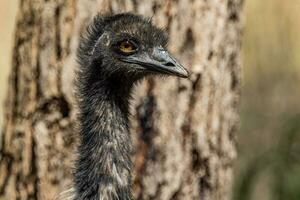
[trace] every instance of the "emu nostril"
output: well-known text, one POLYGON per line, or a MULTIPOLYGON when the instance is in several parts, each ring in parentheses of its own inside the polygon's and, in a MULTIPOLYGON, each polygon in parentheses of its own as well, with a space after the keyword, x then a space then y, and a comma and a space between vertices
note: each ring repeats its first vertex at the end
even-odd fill
POLYGON ((173 63, 169 62, 168 61, 167 63, 163 65, 170 67, 175 67, 175 65, 173 63))

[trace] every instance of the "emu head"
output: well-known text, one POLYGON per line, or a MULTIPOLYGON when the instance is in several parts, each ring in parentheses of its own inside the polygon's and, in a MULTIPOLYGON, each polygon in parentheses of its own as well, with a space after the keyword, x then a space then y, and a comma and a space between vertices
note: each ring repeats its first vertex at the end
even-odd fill
POLYGON ((140 16, 128 13, 111 16, 97 16, 88 28, 87 34, 83 39, 78 50, 79 63, 83 66, 91 67, 90 72, 95 73, 101 72, 101 76, 109 76, 133 79, 136 80, 151 74, 158 74, 175 75, 181 77, 188 77, 188 72, 166 49, 168 38, 164 31, 154 26, 151 21, 140 16))

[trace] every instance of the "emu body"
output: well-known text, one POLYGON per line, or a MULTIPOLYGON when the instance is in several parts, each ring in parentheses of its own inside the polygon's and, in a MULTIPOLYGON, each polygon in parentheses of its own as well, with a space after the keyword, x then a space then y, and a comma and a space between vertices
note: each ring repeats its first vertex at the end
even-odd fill
POLYGON ((80 146, 78 148, 78 158, 76 163, 75 178, 75 200, 132 200, 131 185, 131 173, 132 164, 130 159, 131 151, 131 143, 128 126, 129 122, 129 104, 132 86, 139 80, 148 75, 162 74, 175 75, 183 77, 187 77, 188 73, 166 50, 167 36, 162 30, 152 25, 150 21, 139 16, 128 13, 110 16, 96 16, 94 20, 87 29, 87 33, 82 37, 78 51, 78 55, 79 69, 77 75, 77 91, 79 111, 78 119, 79 123, 80 146))

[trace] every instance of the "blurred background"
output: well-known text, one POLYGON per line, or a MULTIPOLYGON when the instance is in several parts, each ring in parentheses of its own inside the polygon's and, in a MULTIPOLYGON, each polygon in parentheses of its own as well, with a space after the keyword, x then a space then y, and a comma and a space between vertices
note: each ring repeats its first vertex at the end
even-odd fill
POLYGON ((0 0, 0 104, 1 102, 0 111, 0 129, 1 129, 3 122, 3 106, 2 106, 4 102, 6 92, 6 88, 8 80, 8 76, 10 68, 11 62, 11 57, 13 44, 13 40, 14 34, 13 32, 15 24, 15 20, 17 12, 18 6, 18 0, 9 0, 11 1, 0 0))
MULTIPOLYGON (((242 74, 243 78, 241 116, 241 128, 237 138, 239 157, 236 162, 236 183, 234 189, 234 199, 277 199, 300 200, 300 194, 300 68, 300 0, 246 0, 244 7, 244 21, 245 25, 242 50, 242 74)), ((10 66, 13 43, 13 36, 15 18, 17 14, 18 0, 5 1, 1 0, 0 5, 0 89, 0 100, 3 105, 10 66)), ((0 106, 0 129, 3 124, 3 107, 0 106)))

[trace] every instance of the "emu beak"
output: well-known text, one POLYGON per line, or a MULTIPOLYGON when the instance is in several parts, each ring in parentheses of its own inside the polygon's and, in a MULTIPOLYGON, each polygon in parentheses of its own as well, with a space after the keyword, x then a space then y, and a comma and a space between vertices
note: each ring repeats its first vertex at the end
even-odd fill
POLYGON ((188 78, 189 74, 189 73, 175 58, 171 56, 169 52, 162 48, 154 48, 152 52, 151 53, 145 52, 141 54, 135 55, 133 55, 129 57, 125 60, 124 61, 132 63, 138 64, 151 71, 166 74, 174 75, 185 78, 188 78))

